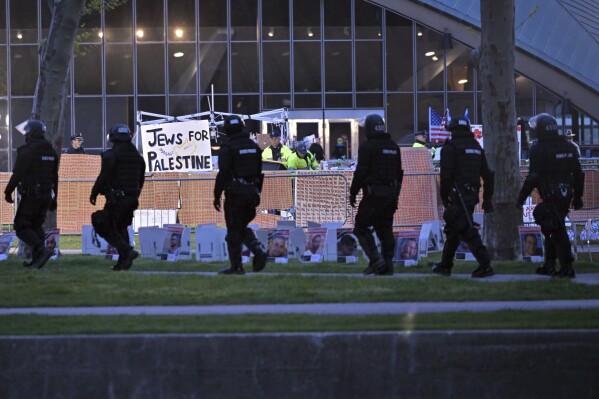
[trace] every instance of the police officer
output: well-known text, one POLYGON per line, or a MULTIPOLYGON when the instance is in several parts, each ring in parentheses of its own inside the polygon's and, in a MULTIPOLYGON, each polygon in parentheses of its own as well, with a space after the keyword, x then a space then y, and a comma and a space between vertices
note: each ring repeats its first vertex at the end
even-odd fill
POLYGON ((452 133, 452 138, 446 141, 441 150, 441 173, 440 193, 445 209, 444 213, 446 241, 444 245, 441 262, 434 266, 432 270, 438 274, 449 276, 453 265, 454 255, 461 241, 466 242, 471 252, 479 263, 479 267, 471 273, 473 278, 482 278, 494 275, 489 256, 472 218, 475 206, 479 201, 480 179, 483 178, 484 184, 483 202, 482 207, 484 211, 489 213, 493 211, 492 199, 494 188, 494 173, 489 168, 484 151, 474 137, 468 119, 461 117, 451 119, 446 129, 452 133))
POLYGON ((287 167, 288 160, 292 153, 290 148, 281 143, 281 132, 277 130, 270 131, 270 145, 262 151, 262 159, 281 162, 287 167))
POLYGON ((584 174, 581 167, 577 150, 562 136, 558 135, 558 126, 555 118, 548 114, 542 113, 531 118, 529 122, 534 140, 530 147, 530 164, 529 173, 521 189, 516 205, 521 209, 527 197, 531 194, 532 190, 536 188, 542 200, 534 209, 533 214, 536 223, 540 225, 545 239, 545 263, 536 270, 537 274, 569 278, 575 278, 573 266, 574 259, 571 252, 571 246, 565 226, 564 219, 568 213, 570 204, 576 210, 582 209, 583 205, 584 174), (559 258, 560 267, 559 272, 555 270, 556 258, 559 258))
POLYGON ((358 208, 353 231, 369 259, 369 265, 362 274, 393 275, 393 265, 392 261, 395 247, 395 242, 392 230, 393 217, 398 205, 398 198, 401 188, 403 177, 400 149, 387 132, 383 118, 376 114, 370 114, 359 124, 365 129, 367 140, 358 148, 358 161, 350 189, 350 205, 355 208, 357 195, 361 189, 363 196, 358 208), (372 231, 373 227, 382 245, 382 257, 377 248, 372 231))
POLYGON ((71 147, 70 147, 66 150, 66 154, 85 154, 85 150, 83 146, 82 145, 84 140, 83 137, 81 133, 78 133, 71 136, 71 147))
POLYGON ((17 156, 12 175, 5 189, 5 198, 7 202, 13 203, 12 193, 16 187, 21 197, 14 221, 14 226, 17 236, 25 243, 32 248, 32 262, 25 265, 41 269, 54 253, 43 245, 45 236, 42 226, 48 209, 52 211, 56 210, 58 179, 58 156, 51 144, 45 138, 46 127, 40 120, 29 120, 25 127, 25 138, 26 144, 17 148, 17 156))
POLYGON ((246 245, 253 254, 253 271, 258 272, 265 268, 267 254, 262 245, 248 225, 256 217, 256 208, 259 204, 263 180, 261 151, 257 144, 249 138, 249 134, 244 131, 244 123, 238 115, 230 115, 225 118, 223 126, 229 141, 221 146, 219 158, 219 171, 217 175, 214 190, 214 207, 217 211, 221 212, 221 193, 225 192, 224 210, 227 229, 226 239, 229 254, 230 266, 221 270, 219 274, 245 274, 242 264, 242 244, 246 245))
POLYGON ((303 141, 301 141, 296 144, 295 151, 289 157, 288 161, 287 166, 289 170, 319 170, 320 166, 316 159, 314 155, 308 151, 306 143, 303 141))
POLYGON ((435 147, 431 147, 430 142, 428 142, 428 134, 426 130, 420 130, 422 131, 417 131, 414 135, 414 143, 412 147, 415 148, 424 148, 428 149, 432 157, 434 158, 436 150, 436 148, 435 147))
POLYGON ((139 204, 138 200, 145 181, 145 163, 143 158, 132 143, 132 134, 129 128, 123 124, 116 124, 109 130, 109 139, 112 144, 112 148, 102 153, 101 171, 92 189, 90 197, 90 203, 95 206, 98 194, 104 195, 106 199, 105 208, 92 214, 92 224, 96 232, 118 251, 119 257, 117 264, 111 268, 115 271, 131 269, 134 260, 140 254, 132 248, 129 241, 128 226, 132 223, 134 212, 139 204))

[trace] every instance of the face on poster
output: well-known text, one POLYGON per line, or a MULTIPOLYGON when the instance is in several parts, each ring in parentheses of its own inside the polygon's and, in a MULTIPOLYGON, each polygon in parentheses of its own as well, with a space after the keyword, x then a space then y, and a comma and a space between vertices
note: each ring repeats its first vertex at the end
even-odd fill
POLYGON ((51 250, 52 254, 51 259, 56 259, 59 251, 59 247, 60 229, 52 229, 45 232, 45 241, 44 243, 46 248, 51 250))
POLYGON ((339 229, 337 232, 337 256, 338 262, 346 263, 353 262, 357 262, 358 258, 358 246, 356 237, 351 233, 351 229, 339 229))
POLYGON ((521 233, 520 236, 522 251, 522 256, 524 257, 543 256, 542 242, 541 233, 529 232, 521 233))
POLYGON ((418 256, 418 241, 417 237, 402 237, 397 239, 396 246, 396 256, 394 257, 398 260, 417 260, 418 256))
POLYGON ((267 247, 268 257, 275 258, 287 258, 288 250, 288 244, 289 236, 288 231, 278 230, 271 230, 268 234, 268 243, 267 247))

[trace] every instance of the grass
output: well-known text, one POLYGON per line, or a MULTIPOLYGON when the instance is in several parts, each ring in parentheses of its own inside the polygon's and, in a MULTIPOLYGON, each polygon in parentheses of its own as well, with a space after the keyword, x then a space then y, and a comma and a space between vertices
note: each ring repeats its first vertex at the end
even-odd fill
MULTIPOLYGON (((365 263, 343 265, 335 263, 308 264, 292 261, 287 265, 269 264, 263 273, 240 276, 221 276, 185 273, 201 271, 216 271, 225 266, 224 262, 202 263, 194 261, 171 262, 139 259, 130 272, 112 272, 109 268, 113 262, 102 258, 83 255, 64 255, 41 270, 29 270, 21 266, 22 261, 13 257, 0 264, 0 307, 37 307, 250 304, 283 304, 300 303, 484 301, 579 299, 599 299, 599 286, 581 284, 566 280, 547 280, 508 282, 484 282, 467 278, 446 278, 433 275, 425 261, 415 267, 397 268, 397 273, 411 273, 417 276, 408 278, 361 277, 365 263), (352 276, 326 276, 319 273, 348 273, 352 276)), ((197 333, 315 331, 376 331, 413 329, 574 328, 599 328, 599 311, 549 311, 545 312, 513 312, 422 314, 409 316, 320 316, 298 315, 194 316, 181 317, 169 316, 95 316, 73 317, 20 315, 0 316, 0 335, 155 333, 197 333)), ((515 274, 532 274, 536 266, 519 262, 494 262, 496 273, 515 274)), ((599 271, 598 265, 581 259, 575 265, 578 273, 599 271)), ((477 266, 472 262, 457 262, 454 273, 469 273, 477 266)))

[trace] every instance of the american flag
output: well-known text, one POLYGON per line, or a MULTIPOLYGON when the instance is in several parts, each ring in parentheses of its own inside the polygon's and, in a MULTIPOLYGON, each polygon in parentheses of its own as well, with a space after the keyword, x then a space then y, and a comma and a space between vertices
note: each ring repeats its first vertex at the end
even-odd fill
POLYGON ((433 143, 437 143, 444 142, 445 140, 450 138, 450 132, 445 130, 445 126, 449 116, 449 110, 446 110, 443 116, 438 113, 429 106, 429 127, 430 141, 433 143))

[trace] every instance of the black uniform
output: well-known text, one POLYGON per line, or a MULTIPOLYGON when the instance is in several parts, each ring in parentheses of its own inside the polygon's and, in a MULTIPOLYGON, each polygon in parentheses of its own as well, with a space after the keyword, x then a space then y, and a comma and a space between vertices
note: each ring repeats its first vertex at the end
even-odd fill
POLYGON ((571 252, 571 246, 564 223, 564 219, 569 211, 570 202, 576 210, 582 207, 582 198, 584 186, 584 177, 576 148, 566 141, 564 137, 556 135, 541 137, 532 143, 530 149, 530 166, 529 173, 521 189, 518 201, 520 208, 535 187, 539 192, 542 202, 535 207, 533 214, 536 223, 540 225, 544 236, 545 256, 545 264, 537 270, 538 274, 555 275, 555 262, 558 257, 561 267, 557 275, 563 277, 575 277, 574 270, 572 266, 574 259, 571 252))
POLYGON ((389 134, 384 132, 384 123, 378 115, 370 115, 366 120, 367 140, 358 148, 358 161, 350 189, 350 203, 354 207, 357 194, 362 190, 363 196, 358 208, 353 231, 369 259, 369 267, 364 270, 364 274, 393 274, 393 258, 395 243, 392 229, 393 217, 398 205, 398 199, 403 178, 403 173, 400 150, 396 143, 392 141, 389 134), (382 258, 376 247, 371 227, 373 227, 382 245, 382 258), (369 123, 374 123, 377 128, 369 128, 369 123))
POLYGON ((44 247, 44 241, 45 235, 42 226, 45 220, 46 213, 49 208, 56 209, 56 199, 58 183, 58 156, 51 144, 44 137, 43 133, 33 132, 26 137, 27 143, 17 149, 17 156, 12 175, 5 189, 5 194, 7 201, 16 187, 21 197, 14 221, 14 226, 17 236, 24 242, 32 248, 33 263, 28 265, 41 268, 53 253, 44 247))
POLYGON ((82 147, 80 147, 76 149, 72 146, 66 150, 66 154, 84 154, 86 153, 84 148, 82 147))
MULTIPOLYGON (((241 131, 228 133, 229 141, 221 147, 219 157, 219 171, 217 175, 214 190, 214 205, 216 210, 220 212, 220 195, 225 192, 224 210, 227 229, 227 234, 226 238, 231 266, 220 271, 224 274, 243 274, 244 270, 242 266, 242 244, 245 244, 254 255, 253 264, 253 271, 259 271, 263 269, 266 261, 266 252, 252 230, 246 226, 256 217, 256 208, 260 202, 260 194, 262 187, 262 160, 260 147, 250 139, 248 134, 241 131)), ((241 119, 234 123, 242 124, 241 119)), ((233 115, 231 119, 238 118, 233 115)), ((228 126, 225 120, 225 127, 228 126)))
POLYGON ((134 212, 139 204, 138 200, 145 181, 145 161, 131 141, 115 141, 112 148, 102 153, 102 161, 101 170, 92 189, 90 201, 93 205, 99 193, 105 196, 106 202, 104 210, 95 212, 92 216, 92 223, 96 232, 101 236, 111 245, 116 248, 119 254, 119 262, 112 268, 116 270, 127 269, 131 267, 133 260, 139 255, 129 244, 128 226, 132 223, 134 212))
POLYGON ((494 274, 493 270, 490 265, 490 258, 472 218, 475 206, 479 201, 480 179, 484 180, 483 209, 487 212, 493 211, 491 202, 494 189, 494 175, 488 165, 485 153, 470 131, 470 126, 466 119, 456 118, 452 132, 452 138, 446 141, 441 150, 440 175, 441 173, 440 193, 445 209, 443 216, 445 223, 444 231, 446 236, 441 262, 432 269, 435 273, 449 275, 452 267, 455 253, 461 241, 466 242, 471 252, 479 263, 479 267, 472 273, 472 277, 486 277, 494 274), (459 125, 460 119, 463 124, 459 125))

